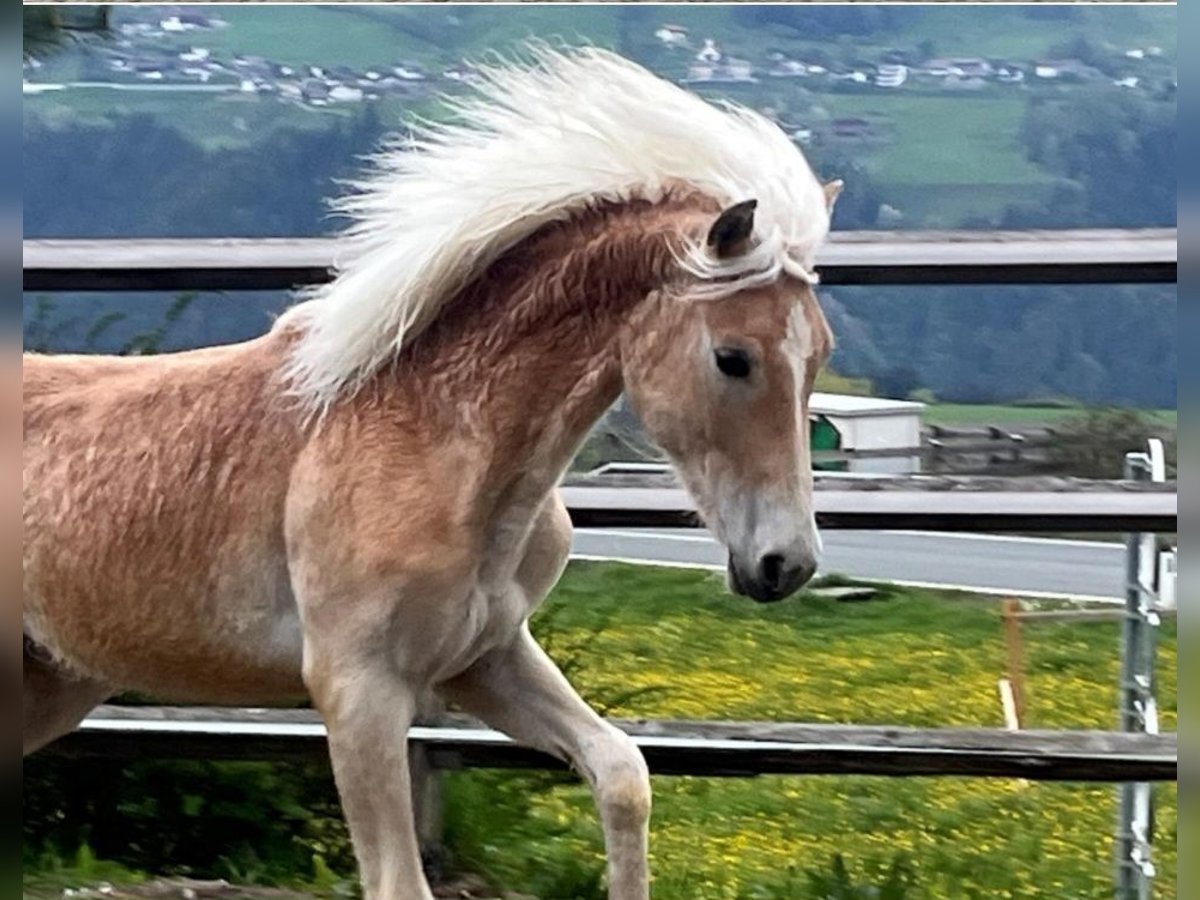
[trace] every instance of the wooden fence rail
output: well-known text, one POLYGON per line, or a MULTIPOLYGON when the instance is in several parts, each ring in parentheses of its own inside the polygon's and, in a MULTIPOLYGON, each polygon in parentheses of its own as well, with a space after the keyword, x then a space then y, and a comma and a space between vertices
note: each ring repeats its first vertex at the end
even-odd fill
MULTIPOLYGON (((851 477, 826 475, 817 478, 814 499, 818 524, 826 529, 904 529, 965 532, 1047 532, 1104 533, 1138 531, 1169 533, 1177 532, 1178 502, 1176 482, 1156 484, 1052 477, 1000 478, 961 476, 917 476, 851 477)), ((574 476, 562 486, 562 494, 576 527, 663 527, 690 528, 703 527, 690 496, 669 477, 650 475, 574 476)))
MULTIPOLYGON (((1094 229, 1057 231, 1003 231, 835 232, 818 256, 818 266, 825 285, 1043 284, 1168 283, 1177 281, 1177 229, 1094 229)), ((225 239, 28 240, 23 243, 25 291, 283 290, 328 280, 338 246, 330 239, 225 239)))
MULTIPOLYGON (((1179 749, 1176 734, 1153 735, 1092 731, 1009 731, 997 729, 922 729, 887 726, 814 725, 796 723, 613 720, 638 743, 653 773, 668 775, 732 776, 837 774, 842 775, 1015 777, 1045 781, 1176 781, 1179 749)), ((303 710, 105 706, 94 712, 77 731, 51 745, 50 752, 73 756, 102 756, 112 758, 166 758, 327 760, 324 728, 315 712, 303 710)), ((559 760, 518 744, 464 716, 445 716, 413 728, 410 738, 435 768, 564 768, 559 760)))

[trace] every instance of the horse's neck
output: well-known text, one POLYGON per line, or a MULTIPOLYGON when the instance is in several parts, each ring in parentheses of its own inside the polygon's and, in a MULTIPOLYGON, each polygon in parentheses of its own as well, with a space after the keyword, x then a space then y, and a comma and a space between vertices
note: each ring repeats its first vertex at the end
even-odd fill
POLYGON ((662 285, 672 268, 672 256, 664 236, 668 217, 678 217, 682 208, 642 205, 605 211, 548 229, 507 255, 455 301, 401 362, 417 376, 405 380, 423 407, 441 419, 449 441, 474 440, 484 461, 482 479, 490 493, 531 495, 550 490, 590 428, 619 395, 622 385, 619 352, 619 337, 636 307, 662 285))

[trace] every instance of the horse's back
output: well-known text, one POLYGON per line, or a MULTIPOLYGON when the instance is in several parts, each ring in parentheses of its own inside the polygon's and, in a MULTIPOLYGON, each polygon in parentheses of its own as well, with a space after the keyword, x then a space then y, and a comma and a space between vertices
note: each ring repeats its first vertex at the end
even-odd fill
MULTIPOLYGON (((279 343, 268 337, 255 342, 186 353, 137 358, 27 355, 24 360, 24 510, 25 618, 27 630, 57 658, 84 674, 122 686, 182 695, 200 673, 215 698, 235 692, 242 647, 225 653, 229 629, 268 644, 276 639, 280 605, 289 593, 281 528, 289 457, 299 446, 298 430, 273 381, 281 356, 279 343), (201 657, 208 659, 205 673, 195 671, 201 657)), ((283 654, 292 656, 290 631, 283 654)))

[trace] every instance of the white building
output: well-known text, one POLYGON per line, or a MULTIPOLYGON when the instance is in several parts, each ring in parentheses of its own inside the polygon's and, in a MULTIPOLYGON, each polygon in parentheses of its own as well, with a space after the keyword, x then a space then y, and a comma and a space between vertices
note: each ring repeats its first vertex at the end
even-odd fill
POLYGON ((329 90, 328 99, 335 102, 361 102, 364 98, 364 92, 359 88, 342 85, 338 85, 329 90))
POLYGON ((680 25, 664 24, 658 30, 654 32, 654 36, 662 43, 669 46, 686 46, 688 39, 688 29, 680 25))
POLYGON ((703 63, 716 63, 722 61, 723 55, 713 39, 709 38, 705 38, 703 47, 696 55, 696 61, 703 63))
MULTIPOLYGON (((925 404, 919 402, 814 392, 810 401, 810 415, 823 420, 836 431, 837 450, 852 451, 920 448, 921 443, 921 417, 925 404)), ((848 460, 843 470, 854 473, 908 474, 920 471, 921 456, 915 455, 874 457, 848 460)), ((823 448, 828 449, 829 440, 821 440, 821 436, 814 434, 814 448, 818 451, 823 448)))
POLYGON ((898 88, 906 82, 908 75, 908 66, 897 64, 888 64, 879 66, 875 81, 877 86, 891 88, 898 88))

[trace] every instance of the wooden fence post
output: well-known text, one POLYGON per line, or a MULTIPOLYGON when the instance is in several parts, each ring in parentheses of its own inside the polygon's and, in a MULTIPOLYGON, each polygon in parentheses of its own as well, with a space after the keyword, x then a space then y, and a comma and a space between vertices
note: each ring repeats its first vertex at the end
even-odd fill
POLYGON ((1007 676, 1011 687, 1018 724, 1024 726, 1026 719, 1025 694, 1023 676, 1023 647, 1021 633, 1019 601, 1013 598, 1006 598, 1002 603, 1007 654, 1007 676))

